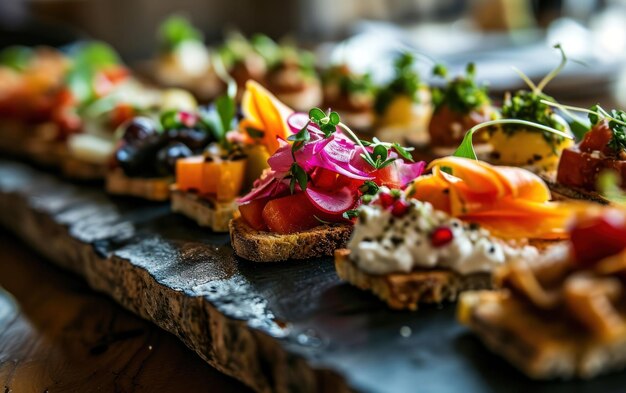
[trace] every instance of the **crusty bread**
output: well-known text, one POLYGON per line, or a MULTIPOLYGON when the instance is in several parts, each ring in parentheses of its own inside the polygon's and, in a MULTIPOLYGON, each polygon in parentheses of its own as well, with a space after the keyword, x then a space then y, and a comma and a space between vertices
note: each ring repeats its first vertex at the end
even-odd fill
POLYGON ((106 174, 106 165, 102 164, 88 163, 68 155, 62 159, 61 169, 64 176, 70 179, 77 180, 83 180, 87 181, 92 180, 100 180, 105 178, 106 174))
POLYGON ((597 192, 562 185, 556 181, 556 171, 551 172, 543 172, 538 174, 549 187, 554 200, 584 200, 598 203, 606 205, 611 202, 597 192))
POLYGON ((610 342, 602 341, 594 338, 571 320, 549 313, 538 313, 526 303, 513 297, 506 291, 473 291, 462 294, 458 308, 458 317, 461 322, 471 328, 493 352, 498 353, 533 379, 566 379, 574 377, 590 378, 599 374, 626 367, 626 336, 610 342))
POLYGON ((270 262, 285 261, 291 259, 305 259, 314 257, 331 256, 335 250, 346 246, 352 231, 353 226, 348 224, 328 225, 321 225, 310 230, 289 234, 279 234, 263 231, 258 231, 250 227, 240 216, 231 220, 229 226, 232 247, 237 255, 246 259, 257 262, 270 262))
POLYGON ((492 287, 490 274, 481 273, 466 275, 461 275, 451 270, 445 269, 426 269, 413 271, 409 273, 393 273, 381 275, 370 274, 360 269, 350 258, 350 251, 346 249, 335 250, 335 267, 339 277, 361 289, 370 291, 394 309, 402 309, 417 310, 419 303, 440 303, 446 301, 454 301, 461 292, 473 289, 487 289, 492 287))
POLYGON ((57 167, 60 163, 62 158, 66 152, 65 142, 58 139, 58 128, 54 123, 30 124, 13 120, 8 120, 4 119, 0 121, 0 150, 21 157, 28 159, 36 163, 49 167, 57 167))
POLYGON ((107 192, 117 195, 124 195, 133 196, 155 201, 165 201, 169 199, 170 195, 170 185, 172 182, 172 177, 156 178, 135 178, 127 177, 119 167, 106 174, 106 188, 107 192))
POLYGON ((229 222, 233 217, 233 215, 237 208, 235 201, 227 202, 219 202, 213 198, 206 196, 201 196, 196 193, 177 190, 175 186, 172 186, 171 193, 171 201, 172 211, 185 215, 196 222, 199 226, 211 228, 214 232, 227 232, 229 229, 229 222))

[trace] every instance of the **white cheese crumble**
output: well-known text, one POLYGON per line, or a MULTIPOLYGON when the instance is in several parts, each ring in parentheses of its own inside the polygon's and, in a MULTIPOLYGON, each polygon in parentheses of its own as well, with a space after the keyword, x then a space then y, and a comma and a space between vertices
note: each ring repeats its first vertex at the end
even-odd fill
POLYGON ((461 221, 433 208, 431 204, 414 200, 408 200, 409 208, 407 213, 400 217, 394 217, 389 209, 385 209, 378 204, 364 205, 359 208, 360 213, 351 238, 348 244, 352 259, 360 269, 372 274, 385 274, 395 272, 410 272, 417 268, 449 268, 461 274, 490 272, 496 267, 516 258, 536 258, 539 254, 537 248, 529 246, 514 247, 499 239, 493 238, 487 230, 461 221), (432 233, 439 228, 448 228, 452 233, 452 239, 445 244, 436 246, 431 240, 432 233))

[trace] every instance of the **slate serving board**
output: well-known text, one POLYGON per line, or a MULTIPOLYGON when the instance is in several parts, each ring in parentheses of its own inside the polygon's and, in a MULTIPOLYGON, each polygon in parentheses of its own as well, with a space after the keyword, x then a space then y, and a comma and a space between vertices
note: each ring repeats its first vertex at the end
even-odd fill
POLYGON ((255 264, 234 257, 226 234, 217 235, 200 228, 185 218, 170 213, 167 204, 155 204, 129 199, 107 197, 99 188, 66 183, 54 176, 11 161, 0 161, 0 223, 15 232, 40 252, 59 265, 81 275, 96 290, 105 292, 125 307, 177 336, 208 363, 261 392, 281 391, 323 392, 336 391, 391 392, 415 391, 424 392, 618 392, 626 387, 626 373, 613 374, 590 381, 554 382, 533 382, 495 355, 489 353, 469 331, 455 322, 455 305, 424 307, 415 313, 391 311, 375 298, 340 281, 335 274, 331 258, 275 264, 255 264))

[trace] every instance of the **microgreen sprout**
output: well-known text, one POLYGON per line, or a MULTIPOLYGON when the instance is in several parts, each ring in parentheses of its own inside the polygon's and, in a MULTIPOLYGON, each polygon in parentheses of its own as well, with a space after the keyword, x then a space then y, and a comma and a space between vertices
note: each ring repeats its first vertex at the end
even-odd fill
POLYGON ((472 143, 474 133, 483 128, 503 124, 512 124, 523 125, 529 127, 534 127, 557 135, 569 139, 573 139, 573 137, 567 133, 548 126, 524 120, 514 119, 499 119, 481 123, 473 127, 468 131, 466 133, 460 145, 453 154, 453 156, 474 159, 478 159, 472 143))

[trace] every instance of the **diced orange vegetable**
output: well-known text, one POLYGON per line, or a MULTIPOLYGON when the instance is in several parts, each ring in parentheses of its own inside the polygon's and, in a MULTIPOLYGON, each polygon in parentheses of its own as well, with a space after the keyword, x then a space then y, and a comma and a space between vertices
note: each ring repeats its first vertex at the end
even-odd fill
POLYGON ((205 157, 201 156, 191 157, 177 160, 176 165, 176 183, 178 188, 185 191, 196 191, 202 194, 208 194, 216 196, 218 201, 230 201, 236 198, 240 193, 243 185, 246 163, 245 159, 231 161, 225 160, 206 161, 205 157))
POLYGON ((200 191, 202 187, 202 181, 203 165, 206 159, 202 156, 192 156, 194 157, 183 158, 176 161, 176 184, 179 189, 185 191, 200 191))

